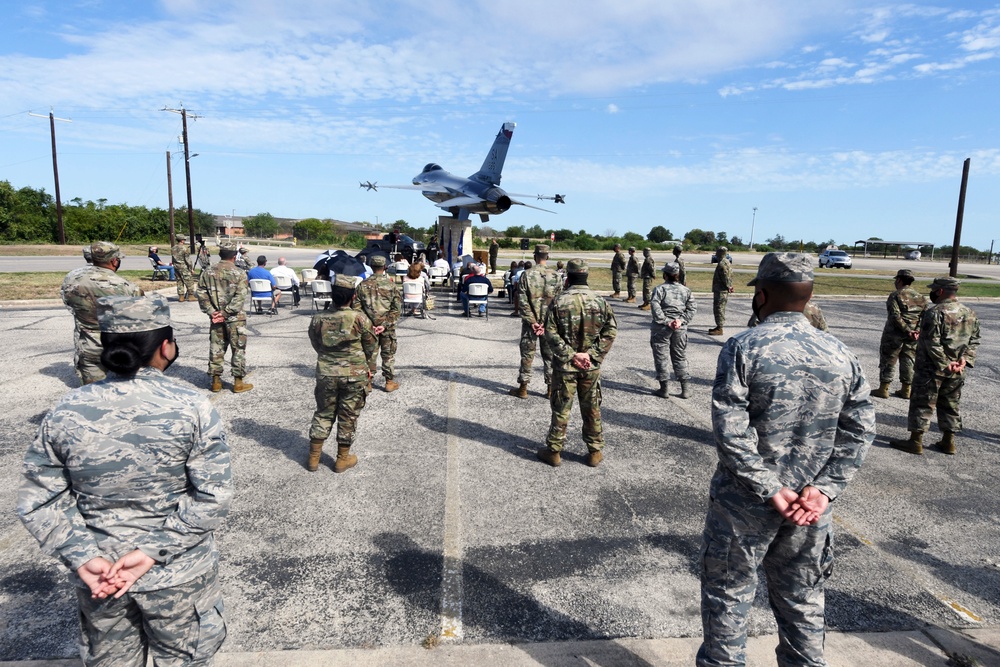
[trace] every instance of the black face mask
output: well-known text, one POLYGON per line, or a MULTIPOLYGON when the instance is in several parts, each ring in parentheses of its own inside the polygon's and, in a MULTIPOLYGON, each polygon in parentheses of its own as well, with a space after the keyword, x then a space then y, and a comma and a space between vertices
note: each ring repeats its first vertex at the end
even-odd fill
POLYGON ((755 294, 752 300, 752 311, 759 321, 760 319, 760 311, 764 304, 759 304, 757 298, 758 294, 763 294, 760 292, 755 294))
POLYGON ((179 357, 179 345, 176 340, 172 340, 175 347, 175 355, 173 359, 167 360, 167 364, 163 370, 164 374, 170 367, 179 357))

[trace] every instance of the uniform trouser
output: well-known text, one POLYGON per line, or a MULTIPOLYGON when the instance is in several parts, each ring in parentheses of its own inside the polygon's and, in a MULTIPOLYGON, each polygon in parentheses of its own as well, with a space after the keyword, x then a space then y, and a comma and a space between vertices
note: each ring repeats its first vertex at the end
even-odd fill
POLYGON ((106 379, 106 370, 101 363, 100 357, 103 350, 100 340, 100 333, 77 329, 74 341, 75 352, 74 357, 74 365, 78 376, 84 385, 106 379))
POLYGON ((590 452, 603 450, 604 444, 600 408, 602 400, 600 385, 600 370, 570 372, 554 371, 550 398, 551 416, 550 426, 546 439, 546 446, 553 451, 561 451, 565 443, 567 426, 575 395, 579 397, 581 415, 583 422, 583 439, 590 452))
POLYGON ((902 384, 912 384, 914 375, 914 364, 917 341, 912 339, 907 336, 901 337, 896 333, 883 331, 880 343, 880 360, 879 365, 880 383, 888 384, 893 381, 893 374, 898 358, 899 366, 899 379, 902 384))
POLYGON ((309 434, 310 439, 325 440, 329 437, 335 421, 337 424, 337 445, 351 447, 354 441, 357 420, 366 403, 368 392, 368 376, 318 376, 314 395, 318 406, 312 418, 309 434))
POLYGON ((222 645, 226 635, 221 587, 214 570, 184 584, 151 592, 131 592, 116 600, 111 597, 101 600, 92 599, 88 589, 77 589, 81 629, 81 656, 86 667, 146 667, 147 653, 151 653, 156 667, 207 666, 212 664, 214 655, 222 645))
POLYGON ((226 350, 231 347, 231 366, 233 377, 240 378, 245 377, 245 351, 247 343, 246 326, 246 320, 241 318, 235 321, 228 321, 220 323, 212 323, 210 327, 210 343, 209 376, 221 376, 223 372, 226 350))
POLYGON ((627 294, 628 298, 635 298, 636 292, 636 286, 637 274, 626 274, 627 284, 627 294))
POLYGON ((725 313, 728 300, 728 291, 713 291, 713 314, 715 319, 716 327, 722 329, 725 323, 725 313))
POLYGON ((376 336, 381 357, 381 372, 386 381, 394 379, 394 359, 397 349, 397 340, 394 326, 385 328, 381 334, 377 334, 376 336))
POLYGON ((526 384, 530 383, 537 339, 543 363, 543 377, 546 384, 550 384, 552 380, 552 353, 544 337, 536 335, 531 325, 522 320, 522 327, 520 341, 520 351, 521 359, 518 380, 518 384, 526 384))
POLYGON ((621 278, 622 272, 617 270, 612 270, 612 284, 613 292, 616 294, 620 293, 621 285, 621 278))
POLYGON ((744 666, 748 618, 757 587, 757 569, 763 563, 770 605, 777 621, 780 642, 776 652, 778 665, 784 667, 822 667, 827 665, 823 657, 825 634, 825 610, 824 583, 832 572, 833 560, 831 521, 832 511, 828 509, 814 526, 799 527, 785 520, 767 503, 748 505, 743 501, 727 502, 727 498, 711 499, 703 537, 701 560, 701 603, 703 626, 703 641, 696 658, 697 667, 744 666))
POLYGON ((690 378, 686 356, 686 349, 688 338, 686 325, 675 330, 666 325, 654 324, 651 330, 650 344, 652 349, 657 382, 665 382, 669 380, 669 373, 668 360, 673 368, 674 374, 677 380, 686 380, 690 378))
POLYGON ((187 270, 176 270, 177 279, 176 286, 177 288, 178 298, 185 298, 189 295, 195 298, 197 289, 197 282, 192 272, 187 270))
POLYGON ((491 273, 496 273, 497 267, 497 254, 490 253, 489 259, 490 269, 491 273))
POLYGON ((653 278, 643 278, 642 283, 643 305, 650 303, 653 289, 653 278))
POLYGON ((919 368, 913 380, 908 413, 908 431, 924 433, 929 429, 931 417, 936 409, 939 429, 942 431, 961 432, 962 424, 959 408, 965 373, 956 373, 940 376, 924 372, 919 368))

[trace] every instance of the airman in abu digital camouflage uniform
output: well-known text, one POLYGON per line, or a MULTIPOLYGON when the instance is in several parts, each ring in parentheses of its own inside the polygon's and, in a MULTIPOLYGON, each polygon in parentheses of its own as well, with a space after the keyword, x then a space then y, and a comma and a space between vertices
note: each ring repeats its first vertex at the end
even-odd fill
POLYGON ((546 397, 550 396, 552 376, 552 355, 544 335, 546 314, 549 306, 562 289, 561 279, 556 271, 546 265, 549 247, 544 244, 536 244, 534 252, 535 265, 523 272, 518 284, 518 312, 522 321, 520 344, 520 368, 518 378, 519 386, 510 390, 510 394, 523 399, 527 398, 537 340, 543 363, 543 375, 546 386, 546 397))
POLYGON ((587 464, 595 468, 603 459, 604 443, 600 409, 601 403, 600 368, 617 335, 617 323, 613 311, 606 301, 587 285, 589 268, 585 260, 575 259, 567 263, 567 289, 559 295, 548 310, 544 328, 546 340, 553 356, 553 375, 550 400, 552 415, 545 447, 536 453, 539 459, 553 466, 561 465, 561 452, 565 443, 567 426, 575 394, 579 396, 581 417, 583 421, 583 439, 589 451, 587 464))
POLYGON ((74 314, 74 348, 75 352, 74 367, 83 385, 99 381, 107 376, 100 359, 102 349, 100 338, 100 329, 97 317, 97 298, 110 295, 124 295, 137 296, 143 294, 143 290, 123 277, 117 275, 123 256, 118 246, 109 242, 99 241, 92 244, 90 248, 93 264, 73 270, 64 279, 61 289, 62 301, 74 314))
POLYGON ((171 249, 172 262, 175 269, 178 298, 178 302, 191 301, 197 301, 196 293, 197 286, 192 259, 189 248, 186 242, 187 237, 183 235, 175 235, 176 243, 171 249))
POLYGON ((394 365, 394 357, 397 350, 396 324, 400 317, 402 308, 402 302, 399 288, 386 273, 386 258, 381 255, 373 255, 369 261, 374 273, 357 286, 357 299, 362 310, 370 320, 380 348, 382 374, 385 381, 385 392, 391 392, 399 389, 399 383, 395 380, 394 365))
POLYGON ((729 294, 733 292, 732 273, 731 265, 726 256, 728 249, 724 245, 716 250, 717 263, 713 277, 713 313, 716 326, 708 331, 708 335, 724 335, 725 314, 729 294))
POLYGON ((667 263, 663 269, 664 283, 656 287, 651 296, 652 321, 650 338, 659 389, 653 394, 664 399, 668 397, 669 368, 672 364, 675 376, 681 387, 681 398, 686 399, 691 396, 688 382, 690 378, 686 356, 687 337, 688 326, 696 313, 697 308, 690 289, 678 282, 679 268, 676 263, 667 263))
POLYGON ((616 298, 620 297, 621 281, 621 277, 626 268, 626 260, 624 252, 622 250, 621 245, 616 243, 614 246, 614 256, 611 264, 612 284, 613 291, 612 298, 616 298))
POLYGON ((210 316, 210 355, 208 372, 212 379, 211 392, 220 392, 223 386, 221 377, 227 348, 232 348, 231 366, 234 379, 233 392, 238 393, 251 390, 253 385, 244 381, 246 371, 245 352, 247 343, 245 306, 250 293, 245 271, 236 267, 234 262, 237 252, 233 243, 223 243, 220 247, 220 261, 200 274, 197 296, 202 311, 210 316))
POLYGON ((644 248, 643 251, 644 260, 640 269, 640 276, 642 280, 642 286, 643 302, 638 308, 642 310, 650 310, 653 287, 653 281, 655 278, 655 263, 652 257, 650 248, 644 248))
POLYGON ((892 441, 892 447, 914 454, 922 454, 923 435, 929 428, 931 416, 936 408, 939 427, 944 437, 934 447, 946 454, 952 455, 956 452, 954 435, 962 429, 959 405, 965 380, 965 368, 973 368, 980 339, 980 326, 975 312, 956 300, 960 283, 956 278, 935 278, 930 287, 930 299, 934 305, 926 310, 921 317, 915 360, 915 371, 908 415, 909 439, 892 441))
MULTIPOLYGON (((825 317, 819 305, 811 299, 804 307, 802 312, 811 325, 822 331, 828 332, 829 330, 825 317)), ((746 327, 755 327, 759 322, 757 312, 752 312, 746 327)), ((873 392, 873 396, 878 395, 873 392)))
POLYGON ((895 276, 895 291, 890 294, 886 302, 887 318, 881 338, 879 351, 880 386, 872 395, 879 398, 888 398, 895 368, 898 358, 901 388, 894 394, 899 397, 909 399, 914 372, 914 363, 921 315, 927 307, 929 299, 911 287, 915 277, 909 269, 900 269, 895 276))
POLYGON ((628 258, 626 266, 627 294, 627 298, 623 301, 626 303, 634 303, 636 300, 636 280, 639 274, 639 264, 635 254, 635 247, 628 247, 628 258))
POLYGON ((355 296, 355 282, 350 276, 339 275, 335 277, 331 295, 335 310, 317 312, 310 322, 309 337, 317 356, 315 397, 317 405, 309 430, 310 448, 306 469, 314 472, 318 469, 323 446, 336 420, 338 453, 334 465, 334 472, 340 473, 356 465, 357 457, 349 452, 354 442, 356 422, 370 391, 370 381, 376 369, 377 341, 371 322, 363 312, 350 308, 355 296))
POLYGON ((150 297, 108 296, 98 300, 109 379, 70 392, 47 414, 25 456, 23 477, 17 499, 17 513, 45 552, 58 559, 70 570, 79 606, 81 654, 86 665, 145 667, 149 651, 156 665, 208 665, 226 637, 221 586, 217 580, 218 560, 214 532, 226 517, 232 496, 230 455, 220 417, 202 393, 163 375, 179 352, 173 338, 166 299, 157 294, 150 297))
POLYGON ((809 325, 801 312, 812 293, 813 271, 810 256, 797 253, 768 253, 761 261, 755 280, 754 307, 762 322, 728 339, 720 352, 712 398, 712 420, 719 462, 712 480, 701 557, 701 603, 704 639, 695 662, 700 667, 745 664, 747 621, 757 587, 757 568, 763 563, 771 605, 778 627, 777 663, 783 666, 826 666, 823 655, 825 627, 824 585, 833 568, 831 505, 858 470, 875 436, 875 411, 859 361, 840 340, 809 325))

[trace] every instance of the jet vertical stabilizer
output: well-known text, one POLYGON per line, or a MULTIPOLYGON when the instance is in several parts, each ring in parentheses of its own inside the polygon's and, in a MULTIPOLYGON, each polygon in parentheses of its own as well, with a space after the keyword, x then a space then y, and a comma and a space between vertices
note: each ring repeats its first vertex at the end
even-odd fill
POLYGON ((513 132, 516 125, 514 122, 506 122, 502 126, 480 170, 468 178, 477 181, 494 185, 500 185, 501 174, 513 132))

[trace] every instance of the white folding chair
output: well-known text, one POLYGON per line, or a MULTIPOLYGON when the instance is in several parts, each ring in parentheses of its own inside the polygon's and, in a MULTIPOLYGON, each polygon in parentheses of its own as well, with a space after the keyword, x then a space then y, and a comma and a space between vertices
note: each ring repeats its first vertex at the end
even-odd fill
POLYGON ((443 286, 448 279, 449 273, 448 269, 441 267, 437 267, 431 266, 429 270, 429 278, 432 285, 437 284, 443 286))
POLYGON ((483 283, 473 283, 468 285, 468 293, 469 297, 468 302, 469 307, 468 316, 471 317, 471 313, 473 306, 477 306, 483 305, 487 321, 489 316, 488 294, 489 286, 483 283))
POLYGON ((151 278, 153 281, 160 280, 169 280, 170 273, 169 269, 165 266, 158 265, 152 257, 148 257, 149 260, 152 266, 153 273, 151 278))
POLYGON ((311 282, 316 279, 318 275, 318 271, 314 269, 302 269, 301 274, 301 282, 306 284, 311 282))
POLYGON ((404 313, 408 307, 412 313, 415 315, 418 309, 423 318, 425 310, 423 285, 418 282, 402 282, 403 292, 403 298, 402 302, 404 313))
MULTIPOLYGON (((292 294, 293 290, 293 284, 290 277, 283 275, 277 275, 275 276, 276 285, 278 290, 292 294)), ((293 306, 294 308, 294 301, 293 306)))
POLYGON ((251 293, 251 303, 254 310, 259 314, 264 314, 264 308, 267 308, 267 314, 271 314, 273 301, 272 288, 270 281, 262 279, 251 279, 249 282, 251 293), (253 295, 253 292, 268 292, 267 297, 253 295))
POLYGON ((318 310, 321 305, 325 309, 329 307, 332 302, 332 284, 329 280, 316 280, 310 281, 309 285, 312 298, 312 306, 313 310, 318 310))

